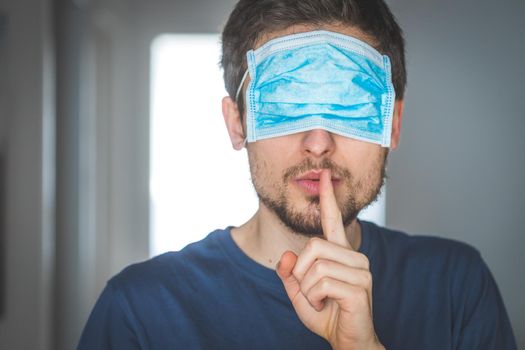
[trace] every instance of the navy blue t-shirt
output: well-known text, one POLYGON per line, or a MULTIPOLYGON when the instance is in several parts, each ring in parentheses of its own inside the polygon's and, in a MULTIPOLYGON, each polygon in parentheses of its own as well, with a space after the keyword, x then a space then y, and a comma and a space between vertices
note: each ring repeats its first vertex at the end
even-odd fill
MULTIPOLYGON (((331 349, 327 342, 307 329, 298 318, 275 271, 257 263, 244 254, 231 237, 230 229, 214 231, 201 241, 189 245, 181 251, 168 253, 127 268, 110 280, 95 306, 84 329, 78 349, 304 349, 331 349)), ((516 349, 513 333, 498 289, 490 272, 477 251, 469 246, 455 241, 431 237, 413 236, 379 227, 372 223, 360 221, 362 229, 362 243, 359 250, 369 258, 373 281, 373 309, 375 330, 382 344, 388 349, 498 349, 516 349)))

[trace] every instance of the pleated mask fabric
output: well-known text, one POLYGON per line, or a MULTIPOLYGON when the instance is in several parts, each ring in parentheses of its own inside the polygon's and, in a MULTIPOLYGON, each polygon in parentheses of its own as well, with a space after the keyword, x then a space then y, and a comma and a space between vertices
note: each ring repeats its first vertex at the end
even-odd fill
POLYGON ((257 49, 247 52, 248 69, 237 91, 238 96, 249 72, 250 81, 246 90, 247 128, 247 141, 249 142, 316 129, 322 129, 340 135, 389 147, 395 94, 391 78, 391 67, 389 57, 381 54, 371 46, 357 38, 334 32, 319 30, 280 37, 269 41, 257 49))

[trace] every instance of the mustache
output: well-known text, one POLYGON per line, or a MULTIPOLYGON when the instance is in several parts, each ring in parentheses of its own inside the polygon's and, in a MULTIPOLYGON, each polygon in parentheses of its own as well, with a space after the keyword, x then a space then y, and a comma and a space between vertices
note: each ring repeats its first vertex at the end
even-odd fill
POLYGON ((337 165, 337 164, 330 159, 326 158, 319 162, 314 162, 311 158, 307 158, 299 164, 291 167, 287 169, 284 173, 284 181, 287 182, 291 179, 295 178, 304 173, 312 170, 321 169, 327 169, 331 170, 332 175, 342 180, 351 180, 352 176, 351 172, 347 169, 337 165))

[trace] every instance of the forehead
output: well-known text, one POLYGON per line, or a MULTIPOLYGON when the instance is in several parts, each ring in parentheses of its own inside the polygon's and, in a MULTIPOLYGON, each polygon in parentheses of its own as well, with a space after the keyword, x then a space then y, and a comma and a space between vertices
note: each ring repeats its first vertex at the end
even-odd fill
POLYGON ((284 36, 294 34, 318 30, 325 30, 335 32, 353 37, 365 42, 371 46, 377 49, 377 42, 373 37, 365 33, 357 27, 344 24, 296 24, 298 25, 293 25, 284 29, 274 31, 261 35, 256 42, 254 49, 256 49, 263 45, 270 40, 284 36))

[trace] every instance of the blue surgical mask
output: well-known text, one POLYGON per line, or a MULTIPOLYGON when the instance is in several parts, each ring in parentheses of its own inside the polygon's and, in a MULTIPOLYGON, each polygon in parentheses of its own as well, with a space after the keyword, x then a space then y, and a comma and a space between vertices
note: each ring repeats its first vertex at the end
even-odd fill
POLYGON ((263 139, 287 135, 314 129, 322 129, 340 135, 389 147, 395 94, 391 79, 390 59, 362 41, 346 35, 325 31, 314 31, 290 35, 271 40, 256 50, 247 52, 248 69, 237 91, 237 99, 249 71, 251 80, 246 91, 247 127, 247 141, 252 142, 263 139))

